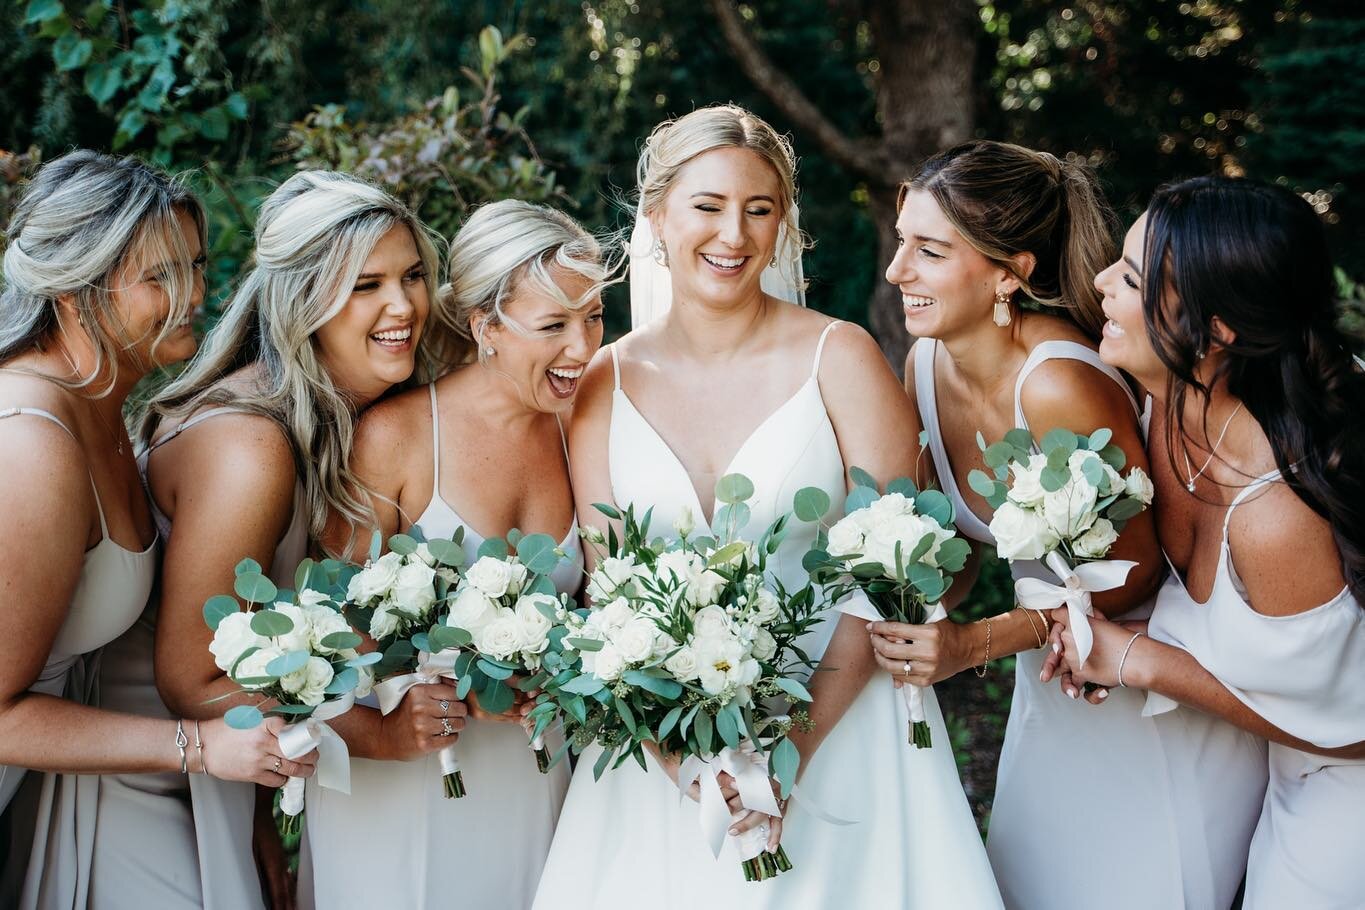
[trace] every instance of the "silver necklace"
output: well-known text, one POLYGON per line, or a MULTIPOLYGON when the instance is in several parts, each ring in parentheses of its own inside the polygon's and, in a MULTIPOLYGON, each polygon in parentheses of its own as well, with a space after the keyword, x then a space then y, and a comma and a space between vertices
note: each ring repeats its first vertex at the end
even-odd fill
POLYGON ((1240 402, 1227 419, 1221 432, 1211 449, 1208 457, 1198 472, 1194 472, 1189 458, 1187 446, 1182 446, 1182 454, 1184 458, 1188 480, 1186 484, 1187 490, 1191 493, 1195 492, 1196 482, 1205 472, 1210 465, 1216 454, 1218 448, 1224 439, 1233 419, 1242 408, 1244 403, 1240 402))
MULTIPOLYGON (((96 417, 111 440, 115 445, 118 457, 122 458, 125 454, 124 438, 126 438, 126 428, 123 434, 116 434, 111 428, 99 410, 98 405, 91 404, 96 417)), ((63 343, 59 348, 77 380, 84 379, 63 343)))

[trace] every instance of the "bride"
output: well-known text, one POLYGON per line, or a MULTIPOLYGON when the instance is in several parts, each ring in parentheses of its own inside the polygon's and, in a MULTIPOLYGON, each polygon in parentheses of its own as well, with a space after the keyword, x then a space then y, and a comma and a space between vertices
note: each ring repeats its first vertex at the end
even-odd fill
MULTIPOLYGON (((720 476, 742 472, 754 482, 752 535, 790 508, 797 489, 816 485, 843 502, 847 467, 858 466, 883 480, 912 473, 919 427, 916 414, 869 334, 804 308, 792 152, 787 142, 762 120, 737 107, 716 105, 658 126, 645 146, 638 169, 640 202, 632 248, 632 313, 635 330, 597 355, 584 378, 570 435, 571 470, 580 521, 607 527, 594 502, 653 507, 653 527, 660 533, 691 516, 709 524, 716 502, 711 494, 720 476)), ((796 868, 767 882, 746 885, 729 841, 718 860, 705 848, 695 803, 677 792, 677 758, 663 755, 647 773, 629 762, 593 781, 594 752, 579 760, 534 903, 541 908, 695 907, 780 906, 787 910, 849 906, 999 908, 1000 898, 962 790, 940 713, 931 695, 926 700, 936 748, 917 751, 906 743, 904 702, 875 671, 865 626, 872 614, 844 615, 832 610, 804 647, 823 667, 812 681, 811 730, 791 736, 803 756, 798 792, 780 820, 750 813, 736 823, 741 829, 769 823, 771 846, 780 838, 796 868), (854 822, 846 827, 817 817, 815 807, 854 822)), ((813 541, 815 525, 796 523, 769 565, 788 588, 805 584, 801 558, 813 541)))

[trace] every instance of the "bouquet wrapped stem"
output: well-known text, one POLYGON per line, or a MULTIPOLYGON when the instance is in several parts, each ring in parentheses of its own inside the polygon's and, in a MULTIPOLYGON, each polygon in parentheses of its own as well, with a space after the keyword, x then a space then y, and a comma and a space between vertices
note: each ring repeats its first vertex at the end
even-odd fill
POLYGON ((779 845, 775 853, 770 853, 765 850, 755 857, 744 861, 743 868, 746 881, 763 881, 789 870, 793 867, 786 854, 783 846, 779 845))

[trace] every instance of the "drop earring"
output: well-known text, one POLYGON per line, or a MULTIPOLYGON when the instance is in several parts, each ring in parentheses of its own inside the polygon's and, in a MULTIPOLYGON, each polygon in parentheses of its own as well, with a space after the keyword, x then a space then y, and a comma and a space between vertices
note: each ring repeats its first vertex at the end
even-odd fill
POLYGON ((1010 300, 1010 296, 1006 291, 996 291, 993 313, 993 320, 996 325, 1003 328, 1009 326, 1012 321, 1012 315, 1009 304, 1010 300))
POLYGON ((665 268, 669 267, 669 262, 667 249, 661 239, 656 238, 654 242, 653 255, 656 261, 665 268))
POLYGON ((769 267, 776 268, 777 264, 777 255, 778 254, 774 253, 769 263, 769 267))

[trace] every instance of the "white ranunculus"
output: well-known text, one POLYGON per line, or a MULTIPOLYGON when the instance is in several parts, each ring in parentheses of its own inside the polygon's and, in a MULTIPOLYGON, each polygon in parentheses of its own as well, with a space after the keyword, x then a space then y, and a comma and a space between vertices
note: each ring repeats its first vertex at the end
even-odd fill
POLYGON ((290 603, 276 602, 271 609, 275 612, 288 618, 293 624, 290 631, 275 637, 275 643, 286 652, 301 651, 312 651, 313 640, 310 619, 302 608, 290 603))
POLYGON ((990 522, 990 531, 995 540, 998 556, 1009 560, 1040 559, 1048 552, 1057 546, 1059 539, 1042 516, 1033 510, 1025 509, 1007 500, 996 511, 990 522))
POLYGON ((237 612, 223 617, 209 646, 219 670, 229 671, 240 655, 252 646, 268 646, 269 640, 251 630, 250 625, 253 614, 246 612, 237 612))
POLYGON ((383 596, 388 590, 402 564, 402 556, 390 551, 364 568, 351 579, 347 594, 348 600, 358 603, 363 603, 377 597, 383 596))
MULTIPOLYGON (((232 677, 236 681, 247 679, 268 677, 270 675, 265 668, 275 659, 281 656, 286 652, 272 645, 266 645, 241 661, 232 677)), ((270 682, 249 684, 239 682, 244 688, 253 689, 265 688, 270 682)))
POLYGON ((1095 508, 1099 491, 1082 478, 1080 478, 1047 495, 1044 500, 1042 514, 1053 531, 1060 538, 1071 539, 1083 533, 1092 525, 1097 515, 1095 508))
POLYGON ((775 639, 766 629, 759 627, 754 632, 752 647, 752 655, 759 660, 769 660, 776 654, 776 643, 775 639))
POLYGON ((696 678, 698 669, 697 656, 691 647, 685 645, 680 648, 665 661, 663 666, 676 680, 686 682, 696 678))
MULTIPOLYGON (((615 681, 625 669, 625 661, 614 645, 608 641, 599 651, 595 652, 593 665, 590 671, 601 680, 608 682, 615 681)), ((584 666, 587 670, 587 652, 584 656, 584 666)))
POLYGON ((750 605, 754 619, 758 622, 764 624, 771 623, 780 613, 780 604, 777 595, 767 587, 760 587, 756 590, 750 605))
POLYGON ((1111 522, 1104 518, 1098 518, 1087 531, 1074 542, 1073 551, 1077 557, 1087 559, 1100 559, 1104 557, 1117 539, 1119 535, 1111 522))
POLYGON ((719 695, 732 683, 736 683, 746 658, 743 647, 735 637, 727 635, 723 636, 696 637, 692 643, 696 655, 699 683, 708 695, 719 695))
POLYGON ((322 640, 333 633, 352 631, 350 625, 342 614, 328 606, 314 605, 305 608, 310 628, 310 634, 313 644, 312 650, 318 653, 325 654, 335 653, 336 649, 325 647, 321 645, 322 640))
POLYGON ((500 598, 506 594, 513 579, 512 566, 508 562, 489 556, 478 559, 465 573, 466 581, 490 598, 500 598))
POLYGON ((496 617, 496 605, 483 591, 472 585, 465 585, 457 591, 446 620, 446 624, 473 633, 482 628, 496 617))
POLYGON ((506 660, 519 652, 523 644, 522 631, 523 625, 512 608, 498 608, 496 617, 473 633, 474 644, 480 653, 498 660, 506 660))
POLYGON ((855 513, 835 523, 829 531, 827 545, 829 553, 835 557, 842 557, 863 552, 865 533, 854 518, 855 513))
POLYGON ((555 598, 542 594, 531 594, 521 596, 513 607, 523 627, 523 650, 539 653, 548 645, 548 636, 553 624, 536 605, 541 604, 553 610, 558 607, 558 602, 555 598))
POLYGON ((301 669, 280 678, 280 686, 287 692, 295 695, 299 702, 305 705, 314 706, 321 704, 325 697, 325 688, 331 683, 334 674, 330 663, 321 657, 310 657, 308 661, 301 669))
POLYGON ((1125 492, 1129 496, 1137 499, 1145 505, 1150 505, 1154 497, 1154 487, 1152 482, 1145 472, 1139 467, 1134 467, 1130 471, 1125 482, 1125 492))
POLYGON ((1047 463, 1046 457, 1038 453, 1030 455, 1027 464, 1023 465, 1016 461, 1010 463, 1010 469, 1014 477, 1006 497, 1012 501, 1026 507, 1036 507, 1042 502, 1046 492, 1041 483, 1041 474, 1047 463))
POLYGON ((693 629, 695 638, 732 637, 733 624, 723 609, 717 606, 709 606, 698 611, 693 618, 693 629))
POLYGON ((398 630, 401 621, 399 616, 393 611, 391 602, 385 601, 375 608, 372 614, 369 629, 369 635, 376 640, 381 640, 395 634, 398 630))
POLYGON ((414 561, 403 566, 396 575, 392 588, 392 598, 404 611, 418 616, 425 615, 435 603, 435 571, 429 566, 419 561, 414 561))
POLYGON ((613 636, 612 640, 624 661, 628 664, 643 662, 653 654, 658 629, 654 622, 646 618, 637 618, 624 626, 613 636))

